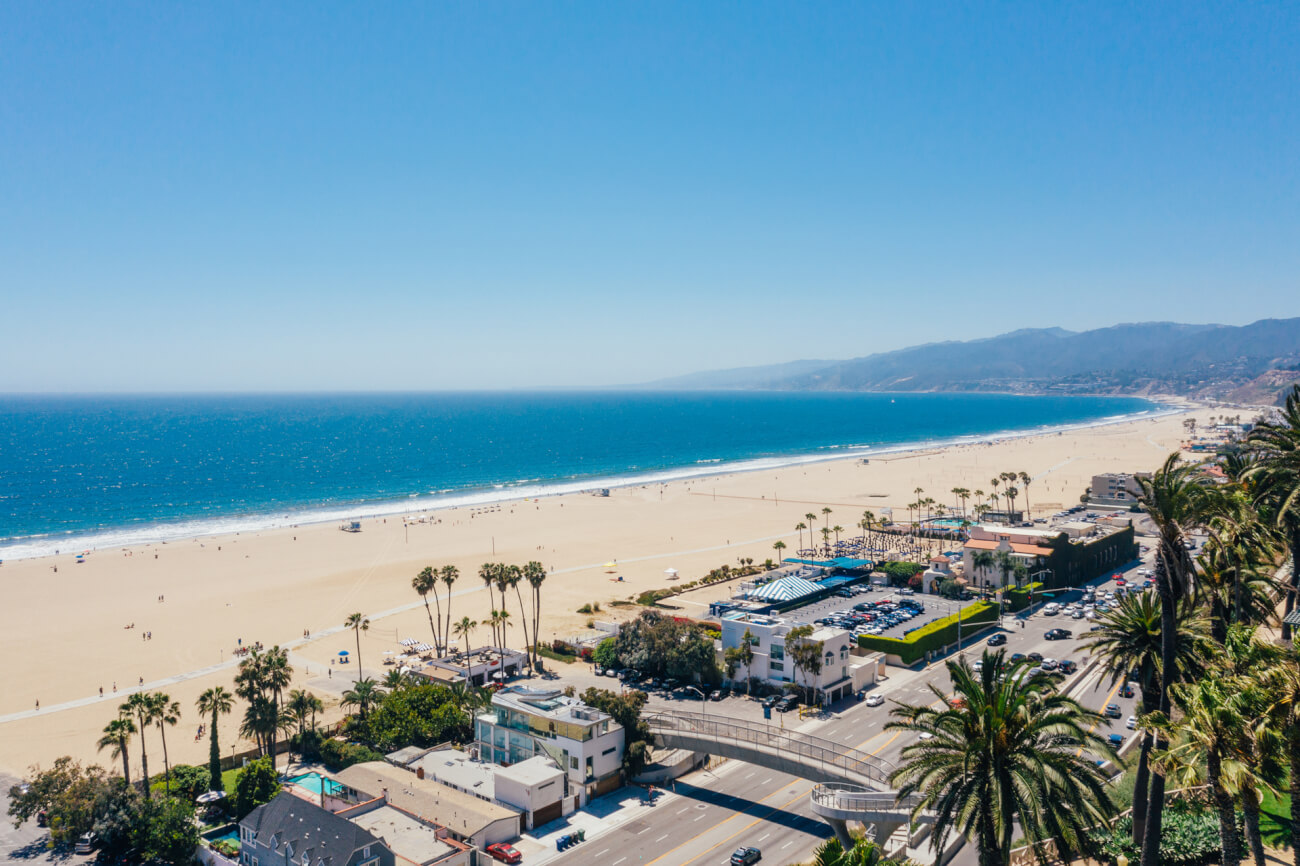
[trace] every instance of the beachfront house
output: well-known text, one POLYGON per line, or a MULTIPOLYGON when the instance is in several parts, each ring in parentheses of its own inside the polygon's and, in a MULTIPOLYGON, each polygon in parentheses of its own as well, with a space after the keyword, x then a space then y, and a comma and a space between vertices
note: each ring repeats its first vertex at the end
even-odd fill
POLYGON ((470 653, 457 653, 430 661, 424 666, 412 668, 411 673, 427 681, 444 685, 460 682, 467 682, 476 686, 485 686, 494 682, 504 682, 521 673, 527 663, 527 656, 523 653, 509 648, 484 647, 476 648, 470 653))
POLYGON ((240 845, 240 861, 243 866, 280 866, 287 863, 326 864, 333 866, 395 866, 394 853, 384 840, 349 820, 288 792, 282 792, 271 801, 253 810, 239 823, 240 845))
POLYGON ((570 794, 567 775, 549 755, 539 755, 509 766, 492 763, 455 749, 446 748, 430 751, 410 763, 409 767, 442 784, 483 800, 519 810, 523 815, 526 830, 571 813, 577 808, 578 796, 570 794))
POLYGON ((749 631, 753 660, 747 670, 743 668, 736 670, 735 680, 738 687, 750 678, 760 680, 777 689, 796 686, 811 688, 825 704, 848 696, 876 681, 877 661, 853 655, 855 643, 850 633, 842 629, 814 626, 814 633, 806 640, 822 643, 821 670, 815 674, 797 669, 786 653, 786 637, 793 628, 805 624, 795 619, 762 615, 741 611, 733 611, 721 617, 721 643, 724 656, 727 649, 739 647, 749 631))
POLYGON ((1015 573, 1003 569, 1000 562, 1003 555, 1023 563, 1027 577, 1049 588, 1076 586, 1122 567, 1137 557, 1139 549, 1132 525, 1117 526, 1087 523, 1088 534, 1073 533, 1060 527, 1047 528, 1011 527, 995 524, 980 524, 969 527, 969 537, 963 548, 963 573, 974 587, 992 589, 1015 584, 1015 573), (994 556, 994 564, 976 567, 975 560, 980 551, 994 556))
POLYGON ((506 688, 493 695, 490 709, 475 718, 476 745, 481 758, 502 765, 516 765, 540 755, 548 756, 565 771, 570 792, 578 797, 578 806, 585 805, 590 799, 617 789, 622 783, 621 773, 625 736, 624 729, 607 714, 565 695, 559 689, 536 689, 516 686, 506 688))

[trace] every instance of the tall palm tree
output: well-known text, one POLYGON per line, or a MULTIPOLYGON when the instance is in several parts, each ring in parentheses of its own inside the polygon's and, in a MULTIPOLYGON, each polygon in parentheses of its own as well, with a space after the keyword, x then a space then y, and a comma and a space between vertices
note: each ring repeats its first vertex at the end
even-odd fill
POLYGON ((111 749, 111 756, 115 758, 121 756, 123 775, 126 784, 130 786, 130 774, 128 748, 132 735, 136 733, 135 725, 129 715, 124 714, 109 722, 104 728, 102 736, 97 745, 98 750, 111 749))
POLYGON ((830 548, 829 539, 831 531, 828 527, 824 527, 819 530, 823 540, 822 546, 825 553, 829 555, 830 548))
MULTIPOLYGON (((432 567, 426 565, 412 580, 412 587, 422 599, 430 626, 435 646, 439 655, 441 655, 441 645, 439 628, 435 621, 433 613, 428 602, 428 596, 432 592, 437 603, 437 579, 432 567)), ((441 623, 441 610, 439 602, 439 614, 437 622, 441 623)))
POLYGON ((444 645, 443 652, 447 652, 451 633, 451 610, 452 586, 459 577, 459 569, 453 565, 444 565, 437 574, 445 587, 448 601, 445 617, 445 624, 441 631, 444 645))
POLYGON ((805 519, 809 528, 809 537, 810 535, 809 544, 810 548, 814 546, 813 537, 812 533, 815 529, 816 513, 812 512, 805 513, 805 519))
POLYGON ((363 678, 355 682, 354 686, 343 694, 341 705, 345 707, 352 706, 358 707, 362 722, 366 721, 369 709, 380 701, 384 693, 377 682, 370 678, 363 678))
POLYGON ((999 497, 998 489, 1001 483, 1002 479, 1000 476, 991 479, 992 492, 990 493, 990 497, 996 510, 997 504, 999 497))
POLYGON ((830 530, 835 534, 836 538, 836 545, 838 546, 840 542, 840 536, 843 531, 843 527, 837 524, 830 530))
POLYGON ((359 636, 362 631, 368 631, 370 626, 370 621, 359 612, 348 615, 345 621, 344 627, 354 631, 354 636, 356 641, 357 659, 357 676, 359 680, 363 675, 359 636))
MULTIPOLYGON (((1087 633, 1079 650, 1101 657, 1103 673, 1109 675, 1111 686, 1128 680, 1131 672, 1136 670, 1143 711, 1148 712, 1159 705, 1161 658, 1161 610, 1155 597, 1148 593, 1122 596, 1116 607, 1098 618, 1096 630, 1087 633)), ((1133 841, 1140 846, 1146 823, 1150 757, 1154 741, 1150 731, 1142 730, 1133 798, 1133 841)), ((1179 604, 1176 614, 1176 627, 1182 636, 1178 643, 1180 668, 1188 669, 1197 661, 1196 643, 1205 636, 1204 622, 1196 616, 1191 604, 1179 604)))
POLYGON ((530 644, 528 632, 528 611, 525 607, 522 597, 520 586, 524 579, 524 570, 518 566, 511 565, 509 572, 509 585, 514 588, 521 615, 520 624, 523 631, 525 652, 529 665, 530 676, 533 672, 532 656, 526 651, 530 644))
POLYGON ((1284 732, 1286 758, 1289 770, 1290 815, 1289 820, 1295 866, 1300 866, 1300 844, 1296 844, 1296 840, 1300 840, 1300 649, 1292 645, 1285 649, 1283 660, 1264 675, 1264 681, 1273 702, 1268 712, 1278 729, 1284 732))
POLYGON ((951 696, 931 685, 936 701, 929 705, 899 704, 886 728, 930 735, 903 749, 903 762, 890 778, 902 798, 917 793, 922 795, 914 813, 933 810, 936 849, 943 850, 952 831, 960 832, 977 845, 980 866, 1003 866, 1008 863, 1017 820, 1028 838, 1057 840, 1059 851, 1079 851, 1083 830, 1115 814, 1104 774, 1093 758, 1114 755, 1103 739, 1091 731, 1104 717, 1056 691, 1053 682, 1044 675, 1030 675, 1027 663, 1016 663, 1000 678, 1005 654, 985 652, 980 673, 976 675, 964 657, 946 663, 954 688, 951 696))
POLYGON ((160 709, 152 696, 144 692, 135 692, 119 708, 119 713, 133 718, 137 730, 140 734, 140 744, 143 782, 143 795, 146 800, 150 799, 146 743, 144 733, 157 719, 160 709))
POLYGON ((209 790, 219 791, 224 790, 220 764, 220 752, 218 738, 218 723, 220 715, 230 713, 233 708, 233 696, 220 685, 206 689, 196 701, 196 708, 201 715, 211 717, 210 727, 209 768, 210 773, 209 790))
POLYGON ((535 665, 538 659, 537 648, 540 643, 540 624, 541 590, 547 576, 546 568, 539 561, 530 561, 524 565, 523 570, 524 578, 529 584, 532 590, 533 642, 532 650, 533 664, 535 665))
POLYGON ((1030 508, 1029 495, 1029 488, 1032 478, 1028 473, 1022 470, 1016 474, 1022 486, 1026 501, 1026 516, 1032 519, 1032 513, 1030 508))
POLYGON ((795 528, 799 533, 799 550, 803 550, 802 543, 802 536, 803 530, 807 529, 807 524, 801 521, 795 524, 795 528))
MULTIPOLYGON (((1150 476, 1136 476, 1140 489, 1139 505, 1149 516, 1158 533, 1155 567, 1156 586, 1161 604, 1161 678, 1157 707, 1147 707, 1148 712, 1157 711, 1167 718, 1172 717, 1169 688, 1180 679, 1177 621, 1179 602, 1189 594, 1194 567, 1185 545, 1186 535, 1203 522, 1206 480, 1196 467, 1180 462, 1180 455, 1176 452, 1169 455, 1159 470, 1150 476)), ((1150 781, 1147 818, 1142 846, 1141 866, 1158 866, 1163 816, 1165 778, 1155 773, 1150 781)), ((1163 747, 1157 735, 1156 748, 1163 747)))
POLYGON ((286 709, 296 722, 301 749, 304 742, 308 719, 315 710, 314 704, 320 700, 304 689, 294 689, 289 693, 286 703, 286 709))
POLYGON ((173 727, 180 722, 180 706, 178 702, 171 701, 169 695, 162 693, 151 696, 156 704, 156 710, 155 723, 159 729, 164 755, 165 779, 166 792, 170 797, 170 767, 165 735, 166 727, 173 727))
POLYGON ((987 582, 987 572, 997 564, 997 559, 992 551, 986 550, 976 550, 972 555, 972 572, 980 577, 980 584, 981 588, 986 588, 987 582))
MULTIPOLYGON (((1257 457, 1257 464, 1245 472, 1246 478, 1257 485, 1269 512, 1283 536, 1292 566, 1286 593, 1284 614, 1289 614, 1295 609, 1300 591, 1300 386, 1294 386, 1286 398, 1280 421, 1258 424, 1247 437, 1247 445, 1257 457)), ((1282 640, 1292 640, 1292 627, 1284 622, 1282 628, 1282 640)))
POLYGON ((779 540, 773 543, 773 548, 776 552, 777 560, 780 561, 783 555, 783 550, 787 547, 784 541, 779 540))
MULTIPOLYGON (((292 682, 293 669, 289 662, 287 650, 276 645, 264 654, 261 673, 265 690, 271 703, 273 713, 278 721, 281 714, 283 692, 292 682)), ((268 729, 271 763, 274 770, 278 749, 278 735, 283 726, 278 724, 268 729)), ((360 667, 359 652, 358 653, 358 667, 360 667)))

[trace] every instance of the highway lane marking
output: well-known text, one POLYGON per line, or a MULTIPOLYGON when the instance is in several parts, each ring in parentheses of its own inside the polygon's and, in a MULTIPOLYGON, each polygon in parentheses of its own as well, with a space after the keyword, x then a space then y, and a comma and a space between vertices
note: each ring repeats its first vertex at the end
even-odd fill
POLYGON ((707 813, 702 813, 696 817, 693 821, 693 822, 697 822, 705 817, 707 813))
POLYGON ((769 777, 761 782, 760 784, 766 785, 774 780, 774 777, 769 777))
POLYGON ((650 828, 648 825, 640 830, 636 831, 636 835, 640 835, 642 833, 647 832, 650 828))
POLYGON ((689 809, 689 807, 685 807, 682 809, 677 811, 676 814, 681 814, 689 809))
POLYGON ((755 774, 756 776, 756 771, 750 773, 743 778, 747 779, 752 778, 755 774))
POLYGON ((779 850, 783 850, 793 844, 794 840, 788 840, 784 845, 783 844, 779 850))
POLYGON ((655 840, 654 840, 656 844, 668 838, 669 834, 665 834, 655 840))
POLYGON ((627 858, 626 856, 615 861, 610 865, 613 866, 618 866, 618 864, 623 862, 628 859, 627 858))
POLYGON ((765 834, 756 841, 761 842, 770 837, 771 833, 770 832, 765 834))
POLYGON ((594 856, 599 857, 607 853, 608 853, 609 849, 608 848, 599 852, 594 856))

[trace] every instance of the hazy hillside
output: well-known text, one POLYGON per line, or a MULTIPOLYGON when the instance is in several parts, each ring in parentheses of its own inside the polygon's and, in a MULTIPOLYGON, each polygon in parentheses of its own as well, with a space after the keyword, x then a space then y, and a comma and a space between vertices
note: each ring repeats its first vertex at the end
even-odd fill
POLYGON ((1077 333, 1056 328, 1020 330, 989 339, 928 344, 839 362, 811 361, 697 374, 654 383, 655 387, 746 389, 909 391, 978 390, 1036 393, 1122 393, 1222 397, 1253 382, 1250 393, 1265 393, 1276 376, 1259 378, 1270 371, 1295 366, 1300 360, 1300 318, 1261 321, 1246 326, 1192 325, 1165 322, 1128 324, 1077 333))

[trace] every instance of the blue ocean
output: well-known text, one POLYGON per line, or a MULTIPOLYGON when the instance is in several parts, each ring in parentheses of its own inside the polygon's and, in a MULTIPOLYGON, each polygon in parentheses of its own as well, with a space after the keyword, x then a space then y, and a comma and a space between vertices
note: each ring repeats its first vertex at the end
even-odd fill
POLYGON ((302 395, 2 397, 0 401, 0 559, 292 524, 381 514, 778 466, 904 447, 1088 425, 1163 410, 1143 399, 1091 397, 1026 397, 1005 395, 746 392, 532 392, 302 395))

